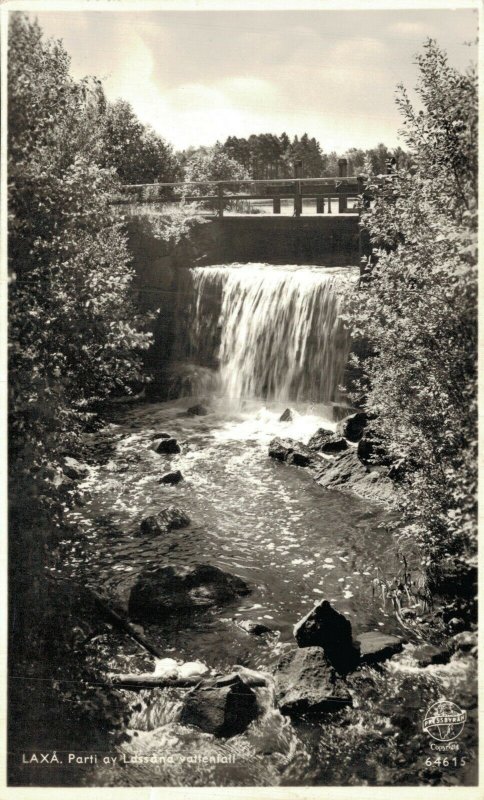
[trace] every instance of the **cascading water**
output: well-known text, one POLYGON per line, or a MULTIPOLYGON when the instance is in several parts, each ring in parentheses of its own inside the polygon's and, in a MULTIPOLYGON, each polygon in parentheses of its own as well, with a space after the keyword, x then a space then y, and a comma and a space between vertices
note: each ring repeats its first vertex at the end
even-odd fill
POLYGON ((195 289, 194 322, 192 332, 192 356, 197 362, 212 366, 218 362, 218 394, 229 400, 263 399, 276 402, 325 403, 339 401, 339 387, 343 382, 349 347, 349 336, 340 319, 339 289, 354 276, 354 270, 253 264, 233 264, 220 266, 198 267, 191 270, 195 289))

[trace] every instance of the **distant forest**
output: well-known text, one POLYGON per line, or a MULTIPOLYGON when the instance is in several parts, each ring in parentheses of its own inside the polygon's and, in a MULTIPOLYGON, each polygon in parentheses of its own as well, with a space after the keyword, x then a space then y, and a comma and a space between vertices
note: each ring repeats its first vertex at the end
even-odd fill
MULTIPOLYGON (((279 136, 267 133, 241 138, 230 135, 223 144, 218 141, 214 147, 242 166, 250 178, 264 180, 274 178, 293 177, 295 162, 302 161, 302 177, 318 177, 338 175, 338 160, 345 157, 348 162, 348 175, 356 175, 366 171, 369 165, 375 174, 386 173, 388 159, 395 158, 399 168, 407 166, 409 158, 406 152, 399 147, 392 149, 381 143, 374 148, 366 150, 353 148, 339 153, 332 151, 326 154, 317 139, 305 133, 300 137, 296 135, 291 139, 285 132, 279 136)), ((202 154, 209 155, 214 148, 203 147, 199 148, 189 148, 177 154, 182 171, 193 158, 202 154)))

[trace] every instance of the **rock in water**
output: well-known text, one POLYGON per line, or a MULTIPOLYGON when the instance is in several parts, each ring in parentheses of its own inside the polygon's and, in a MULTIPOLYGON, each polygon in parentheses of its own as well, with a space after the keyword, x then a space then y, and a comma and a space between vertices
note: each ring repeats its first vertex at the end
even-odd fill
POLYGON ((293 421, 294 417, 293 418, 293 413, 290 408, 286 408, 284 412, 281 415, 279 419, 280 422, 288 422, 293 421))
POLYGON ((348 444, 346 439, 335 434, 327 438, 325 442, 324 441, 319 449, 320 452, 327 453, 333 453, 340 452, 348 448, 348 444))
POLYGON ((368 415, 364 412, 360 411, 348 416, 336 424, 336 433, 353 442, 357 442, 361 437, 368 421, 368 415))
POLYGON ((448 663, 450 659, 450 650, 445 647, 436 646, 431 644, 422 644, 415 648, 412 654, 419 666, 424 667, 431 665, 448 663))
POLYGON ((151 438, 152 440, 161 439, 166 439, 173 438, 170 434, 163 432, 161 433, 157 433, 153 434, 151 438))
POLYGON ((180 529, 189 526, 191 521, 185 512, 173 505, 159 511, 156 515, 149 516, 143 519, 140 525, 140 533, 146 535, 157 535, 170 530, 180 529))
POLYGON ((251 591, 245 582, 240 578, 208 564, 196 564, 191 566, 175 565, 167 565, 147 569, 140 574, 136 583, 131 590, 129 602, 129 613, 134 619, 155 621, 183 611, 187 612, 208 608, 232 601, 239 596, 247 595, 251 591))
POLYGON ((351 623, 344 615, 336 611, 327 600, 323 600, 318 604, 294 626, 293 633, 299 646, 303 648, 315 646, 322 647, 328 659, 338 672, 344 674, 355 668, 359 661, 359 652, 357 646, 353 643, 351 623))
POLYGON ((402 639, 396 636, 388 635, 378 632, 366 632, 355 637, 355 642, 360 648, 361 663, 372 664, 384 661, 402 650, 402 639))
POLYGON ((163 438, 155 440, 153 444, 149 447, 157 453, 162 454, 176 454, 181 452, 180 446, 178 445, 177 440, 173 437, 168 438, 163 438))
POLYGON ((276 688, 276 697, 277 703, 282 713, 291 716, 314 712, 327 712, 336 710, 352 704, 352 700, 343 680, 338 676, 326 657, 322 649, 318 647, 308 647, 302 650, 295 650, 283 655, 276 666, 274 675, 276 688))
POLYGON ((325 442, 331 439, 335 435, 333 431, 321 428, 319 428, 313 436, 309 439, 308 446, 309 449, 315 451, 320 451, 325 442))
POLYGON ((257 716, 258 712, 257 698, 255 693, 239 676, 234 676, 232 682, 226 686, 201 687, 192 691, 186 696, 181 713, 180 722, 186 725, 193 725, 208 733, 212 734, 218 737, 229 737, 242 733, 257 716))
POLYGON ((269 443, 269 456, 277 460, 282 461, 299 466, 308 466, 311 462, 313 458, 313 453, 303 443, 295 441, 291 439, 283 439, 276 437, 269 443))
POLYGON ((193 416, 204 416, 208 414, 208 411, 206 407, 201 404, 197 404, 187 409, 187 414, 193 416))
POLYGON ((62 469, 63 473, 68 477, 75 480, 78 479, 85 479, 89 474, 89 468, 74 458, 66 455, 63 460, 62 469))
POLYGON ((238 627, 239 627, 247 633, 256 636, 261 636, 267 634, 272 634, 274 633, 270 628, 263 624, 256 622, 252 620, 241 620, 236 623, 238 627))
POLYGON ((178 470, 166 473, 159 479, 159 484, 176 484, 183 480, 183 477, 181 471, 178 470))

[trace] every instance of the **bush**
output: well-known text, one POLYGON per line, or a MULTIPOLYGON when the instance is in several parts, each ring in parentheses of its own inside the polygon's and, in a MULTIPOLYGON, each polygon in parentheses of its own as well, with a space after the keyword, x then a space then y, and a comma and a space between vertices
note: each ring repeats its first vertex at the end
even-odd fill
POLYGON ((425 566, 453 557, 469 557, 476 549, 477 428, 476 383, 477 338, 477 149, 477 79, 473 69, 464 74, 451 67, 435 42, 429 40, 417 60, 421 76, 417 90, 422 108, 416 111, 406 91, 400 86, 397 101, 403 116, 403 135, 410 152, 412 167, 378 180, 368 178, 367 194, 375 201, 363 212, 362 223, 368 230, 374 251, 364 266, 360 287, 349 308, 348 316, 356 342, 367 354, 354 359, 364 375, 358 389, 366 398, 366 409, 376 414, 375 432, 400 468, 400 507, 403 517, 404 537, 423 551, 425 566))

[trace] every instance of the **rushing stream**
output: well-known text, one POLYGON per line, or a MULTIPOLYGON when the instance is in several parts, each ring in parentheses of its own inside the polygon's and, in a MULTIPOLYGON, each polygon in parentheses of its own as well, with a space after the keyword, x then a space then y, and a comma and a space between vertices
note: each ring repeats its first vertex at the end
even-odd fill
MULTIPOLYGON (((71 515, 86 536, 70 552, 66 568, 126 608, 130 590, 140 572, 149 565, 209 563, 242 577, 249 585, 252 593, 228 605, 184 621, 174 615, 162 624, 144 626, 144 634, 169 657, 188 661, 201 660, 210 667, 226 672, 236 664, 268 670, 284 650, 294 646, 292 627, 318 600, 327 599, 350 618, 355 633, 370 630, 403 634, 389 606, 373 588, 377 572, 390 576, 396 565, 395 548, 386 526, 389 512, 349 495, 321 489, 304 469, 275 462, 267 456, 268 443, 276 434, 306 441, 321 426, 335 426, 333 410, 347 357, 348 341, 337 318, 338 304, 335 283, 346 278, 333 270, 245 265, 194 269, 195 296, 191 346, 193 359, 214 365, 214 396, 140 405, 115 411, 105 429, 91 436, 92 467, 80 487, 90 499, 71 515), (139 536, 140 520, 171 504, 183 509, 191 518, 191 526, 152 538, 139 536), (149 448, 155 436, 165 431, 176 438, 182 450, 178 455, 160 455, 149 448), (243 620, 259 621, 273 630, 273 637, 252 637, 236 623, 243 620), (159 484, 160 475, 174 468, 182 471, 183 481, 173 486, 159 484), (187 415, 186 410, 195 400, 208 404, 205 416, 187 415), (292 421, 282 422, 278 419, 288 404, 294 410, 292 421)), ((338 726, 329 721, 291 723, 272 707, 269 696, 264 700, 268 712, 245 733, 225 742, 177 724, 179 699, 163 689, 142 697, 149 710, 131 721, 138 733, 125 753, 219 754, 222 762, 215 765, 137 764, 115 775, 99 770, 98 781, 138 784, 232 785, 393 782, 397 769, 401 782, 416 782, 415 771, 425 769, 426 745, 421 734, 406 737, 390 727, 389 716, 401 711, 402 696, 420 717, 441 691, 433 668, 416 674, 405 655, 375 675, 380 687, 376 694, 360 694, 355 708, 340 713, 338 726)), ((442 666, 440 680, 457 687, 460 666, 442 666)))

